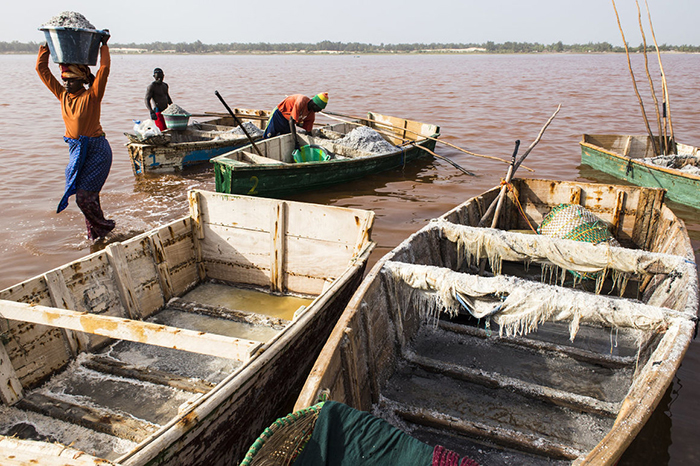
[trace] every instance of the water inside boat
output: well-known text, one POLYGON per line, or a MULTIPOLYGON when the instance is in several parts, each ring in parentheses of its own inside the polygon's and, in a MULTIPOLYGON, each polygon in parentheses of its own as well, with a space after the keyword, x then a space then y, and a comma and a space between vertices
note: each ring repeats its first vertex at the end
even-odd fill
MULTIPOLYGON (((239 368, 242 363, 235 360, 121 340, 113 342, 95 353, 82 353, 63 370, 52 377, 13 406, 0 406, 0 434, 24 439, 60 442, 98 457, 113 460, 128 452, 139 442, 165 425, 198 398, 239 368)), ((147 320, 158 324, 263 342, 273 339, 288 323, 300 307, 309 305, 313 299, 276 295, 253 289, 234 287, 222 283, 204 282, 182 297, 174 299, 162 310, 147 320)))

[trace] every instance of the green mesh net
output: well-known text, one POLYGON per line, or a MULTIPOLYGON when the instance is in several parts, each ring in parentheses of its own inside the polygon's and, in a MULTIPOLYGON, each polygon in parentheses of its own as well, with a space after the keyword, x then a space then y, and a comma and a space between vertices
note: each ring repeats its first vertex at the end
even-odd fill
MULTIPOLYGON (((620 246, 609 230, 608 225, 582 206, 575 204, 560 204, 552 209, 543 220, 537 231, 542 235, 556 238, 567 239, 595 244, 608 243, 613 246, 620 246)), ((583 278, 594 279, 599 274, 580 274, 571 272, 575 275, 583 278)))

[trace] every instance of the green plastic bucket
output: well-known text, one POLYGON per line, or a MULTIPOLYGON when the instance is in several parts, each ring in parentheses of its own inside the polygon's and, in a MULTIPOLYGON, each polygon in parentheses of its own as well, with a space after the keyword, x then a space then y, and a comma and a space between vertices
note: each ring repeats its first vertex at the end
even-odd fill
POLYGON ((189 119, 191 115, 187 114, 162 114, 165 121, 166 127, 173 130, 183 130, 187 129, 189 119))
POLYGON ((292 155, 296 163, 312 162, 325 161, 330 160, 330 156, 325 149, 319 146, 313 145, 305 145, 296 150, 293 151, 292 155))

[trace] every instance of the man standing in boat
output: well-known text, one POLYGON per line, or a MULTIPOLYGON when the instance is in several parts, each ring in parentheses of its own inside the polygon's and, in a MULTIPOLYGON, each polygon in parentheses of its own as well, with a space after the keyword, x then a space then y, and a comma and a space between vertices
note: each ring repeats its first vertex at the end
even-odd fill
POLYGON ((319 112, 326 107, 328 100, 328 93, 324 92, 316 95, 312 98, 299 94, 292 95, 284 99, 273 112, 269 120, 262 139, 270 138, 282 134, 294 134, 296 142, 296 126, 299 126, 307 132, 311 132, 315 119, 315 113, 319 112))
POLYGON ((159 68, 155 68, 153 73, 154 81, 148 86, 145 101, 146 106, 149 110, 151 119, 155 122, 156 126, 161 130, 166 130, 166 125, 162 113, 172 102, 169 92, 169 85, 163 81, 164 77, 164 72, 159 68), (153 101, 154 106, 151 105, 153 101))

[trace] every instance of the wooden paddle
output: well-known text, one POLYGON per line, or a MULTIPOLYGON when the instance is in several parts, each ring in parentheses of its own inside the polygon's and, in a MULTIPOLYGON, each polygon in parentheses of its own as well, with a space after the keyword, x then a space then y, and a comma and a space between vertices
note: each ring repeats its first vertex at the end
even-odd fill
POLYGON ((257 147, 253 139, 250 135, 245 128, 242 123, 234 113, 224 100, 223 98, 217 90, 215 90, 215 94, 219 99, 227 110, 230 115, 239 126, 242 130, 250 142, 255 151, 259 156, 264 156, 261 152, 257 147))
MULTIPOLYGON (((468 151, 457 146, 440 139, 427 136, 417 132, 403 128, 398 127, 385 123, 368 119, 326 111, 320 112, 332 119, 331 115, 339 116, 340 117, 365 121, 371 122, 375 124, 384 126, 391 129, 408 132, 415 135, 444 144, 469 155, 500 161, 509 164, 510 162, 501 158, 497 157, 478 154, 468 151)), ((534 170, 524 166, 522 167, 529 171, 534 172, 534 170)), ((345 121, 344 119, 339 121, 345 121)))

